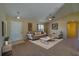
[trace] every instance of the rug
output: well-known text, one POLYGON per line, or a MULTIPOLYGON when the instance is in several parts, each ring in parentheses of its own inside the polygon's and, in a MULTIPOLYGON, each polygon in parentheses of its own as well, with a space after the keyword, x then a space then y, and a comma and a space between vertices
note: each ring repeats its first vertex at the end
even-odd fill
POLYGON ((39 40, 34 40, 36 41, 29 40, 30 42, 40 46, 46 49, 50 49, 50 48, 55 46, 57 44, 63 40, 64 39, 55 39, 55 41, 46 42, 42 42, 39 40))

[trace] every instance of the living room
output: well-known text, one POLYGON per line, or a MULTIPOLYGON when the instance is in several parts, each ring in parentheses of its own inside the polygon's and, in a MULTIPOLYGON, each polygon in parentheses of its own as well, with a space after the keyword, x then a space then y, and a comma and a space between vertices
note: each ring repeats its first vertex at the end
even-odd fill
MULTIPOLYGON (((1 12, 3 11, 4 12, 5 10, 5 13, 1 13, 4 24, 3 29, 5 31, 1 31, 3 32, 3 38, 5 38, 5 43, 6 45, 11 44, 10 47, 9 45, 11 52, 13 49, 13 53, 14 57, 16 55, 35 55, 33 56, 40 55, 79 55, 78 50, 79 52, 79 46, 78 48, 79 43, 78 39, 79 39, 78 37, 79 33, 78 35, 79 30, 78 32, 79 26, 78 27, 79 19, 78 21, 79 17, 79 13, 78 8, 79 4, 70 4, 58 3, 52 4, 54 3, 46 4, 34 4, 28 3, 30 4, 25 3, 27 4, 1 4, 2 8, 3 8, 1 12), (56 48, 56 51, 54 52, 51 51, 54 49, 56 48), (8 42, 6 42, 6 37, 8 37, 8 42), (22 50, 27 50, 26 52, 22 50), (75 29, 77 26, 77 30, 75 29), (3 14, 8 13, 5 15, 3 14), (72 24, 74 26, 71 26, 72 24), (35 49, 36 51, 36 52, 34 51, 35 49), (59 52, 62 51, 62 53, 59 52), (59 47, 61 46, 62 48, 59 47), (63 51, 61 50, 64 49, 63 51), (75 22, 75 26, 74 24, 75 22), (26 49, 25 47, 26 45, 26 49), (70 28, 71 27, 71 30, 70 28), (73 29, 75 30, 72 30, 73 29), (49 54, 46 54, 47 53, 49 54)), ((9 49, 4 49, 5 51, 9 49)))

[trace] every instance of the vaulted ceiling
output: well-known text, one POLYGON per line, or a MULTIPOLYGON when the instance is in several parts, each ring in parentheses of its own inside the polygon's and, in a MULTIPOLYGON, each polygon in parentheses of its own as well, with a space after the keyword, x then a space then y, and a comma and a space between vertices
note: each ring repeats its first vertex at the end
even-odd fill
POLYGON ((46 17, 50 15, 50 14, 54 15, 61 7, 63 4, 64 3, 15 3, 17 4, 14 3, 12 4, 3 4, 6 12, 6 15, 13 17, 16 17, 17 15, 18 10, 19 12, 19 16, 23 18, 35 20, 39 20, 39 22, 43 22, 46 21, 46 17))

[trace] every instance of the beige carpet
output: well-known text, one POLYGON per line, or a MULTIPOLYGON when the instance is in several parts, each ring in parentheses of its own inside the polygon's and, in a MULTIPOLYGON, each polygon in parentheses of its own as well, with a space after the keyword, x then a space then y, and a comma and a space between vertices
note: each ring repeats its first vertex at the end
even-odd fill
POLYGON ((13 46, 13 56, 75 56, 79 55, 79 53, 78 55, 79 51, 77 51, 74 49, 70 47, 68 46, 70 45, 66 45, 69 44, 67 42, 63 40, 64 41, 62 41, 54 46, 55 47, 52 47, 49 49, 48 50, 43 48, 38 45, 32 43, 28 41, 27 41, 24 43, 16 45, 13 46), (66 43, 67 44, 65 44, 65 43, 66 43))
POLYGON ((40 46, 46 49, 50 49, 50 48, 55 46, 57 44, 63 40, 64 39, 54 39, 55 41, 43 42, 40 41, 42 40, 34 40, 36 41, 29 40, 30 42, 40 46))

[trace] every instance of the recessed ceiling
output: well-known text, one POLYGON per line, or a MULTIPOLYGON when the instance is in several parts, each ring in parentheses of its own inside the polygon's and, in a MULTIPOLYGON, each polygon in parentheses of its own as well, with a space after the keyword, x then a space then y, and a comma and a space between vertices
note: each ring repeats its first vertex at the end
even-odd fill
POLYGON ((17 4, 11 3, 13 4, 4 4, 4 5, 6 12, 7 15, 12 17, 16 17, 17 15, 17 11, 21 12, 20 13, 19 16, 23 18, 36 20, 45 21, 46 21, 46 17, 50 14, 54 15, 57 10, 64 4, 62 3, 15 3, 17 4))

